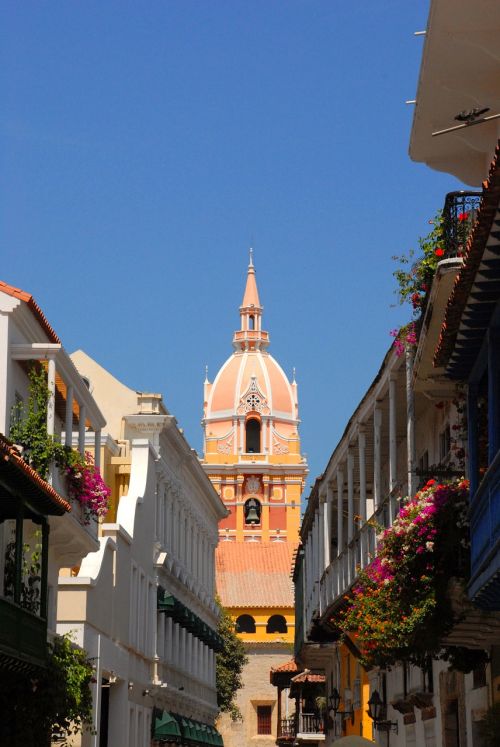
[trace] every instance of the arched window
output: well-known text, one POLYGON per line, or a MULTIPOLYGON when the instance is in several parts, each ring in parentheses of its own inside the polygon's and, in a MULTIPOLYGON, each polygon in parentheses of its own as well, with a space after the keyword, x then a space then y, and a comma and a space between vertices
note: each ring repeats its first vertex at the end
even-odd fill
POLYGON ((251 525, 256 524, 260 524, 261 510, 261 504, 256 498, 252 497, 245 501, 244 508, 245 523, 251 525))
POLYGON ((253 617, 247 614, 243 614, 237 618, 235 627, 237 633, 255 633, 256 631, 255 621, 253 617))
POLYGON ((285 618, 281 615, 272 615, 268 620, 266 627, 266 633, 287 633, 287 624, 285 618))
POLYGON ((250 315, 249 318, 249 328, 250 330, 254 330, 255 328, 255 317, 252 315, 250 315))
POLYGON ((260 453, 261 451, 260 441, 261 433, 261 426, 259 421, 253 418, 246 421, 246 453, 260 453))

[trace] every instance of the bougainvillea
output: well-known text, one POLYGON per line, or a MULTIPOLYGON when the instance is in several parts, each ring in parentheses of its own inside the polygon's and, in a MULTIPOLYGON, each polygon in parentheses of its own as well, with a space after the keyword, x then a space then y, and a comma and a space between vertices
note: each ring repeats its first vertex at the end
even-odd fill
POLYGON ((417 336, 414 322, 410 322, 409 324, 405 325, 398 329, 394 329, 390 331, 390 335, 394 338, 394 349, 397 356, 400 357, 404 354, 407 347, 414 347, 417 343, 417 336))
POLYGON ((430 655, 436 655, 442 649, 442 639, 454 624, 454 618, 446 591, 450 578, 465 576, 468 563, 468 526, 467 522, 468 482, 462 479, 450 484, 439 484, 432 480, 403 506, 391 527, 380 532, 378 536, 377 556, 367 568, 359 574, 358 581, 347 601, 348 605, 342 620, 343 629, 355 634, 363 655, 363 663, 368 666, 389 666, 399 660, 405 660, 420 664, 430 655))
POLYGON ((91 518, 99 518, 105 516, 109 508, 109 500, 111 493, 110 488, 106 485, 93 461, 92 455, 87 451, 85 454, 85 460, 79 459, 65 469, 68 479, 69 491, 70 497, 74 498, 82 505, 87 523, 89 523, 91 518))

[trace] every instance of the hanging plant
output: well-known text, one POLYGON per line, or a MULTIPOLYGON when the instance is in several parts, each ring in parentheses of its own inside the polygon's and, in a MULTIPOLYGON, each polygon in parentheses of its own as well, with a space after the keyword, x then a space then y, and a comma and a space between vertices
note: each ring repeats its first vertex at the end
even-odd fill
POLYGON ((403 659, 420 665, 431 655, 436 656, 442 649, 441 640, 452 627, 455 619, 447 594, 448 583, 452 577, 465 578, 468 571, 469 540, 467 515, 468 501, 468 483, 463 478, 450 484, 439 484, 432 480, 403 506, 391 527, 381 531, 378 536, 377 556, 366 570, 360 572, 342 620, 342 626, 346 632, 353 632, 363 653, 362 663, 368 666, 389 666, 403 659))
POLYGON ((27 403, 20 403, 13 408, 11 414, 10 440, 21 447, 22 457, 46 480, 51 464, 55 463, 67 478, 69 496, 82 505, 86 522, 90 523, 91 518, 102 518, 108 511, 111 491, 105 483, 95 465, 91 454, 87 452, 83 458, 79 452, 63 445, 47 433, 47 410, 50 394, 44 369, 33 364, 28 373, 29 383, 29 395, 27 403))
POLYGON ((104 517, 109 509, 109 502, 111 491, 102 478, 99 471, 95 465, 91 454, 87 451, 83 460, 78 453, 72 464, 66 467, 70 496, 80 503, 84 511, 86 522, 90 523, 91 518, 98 519, 104 517))

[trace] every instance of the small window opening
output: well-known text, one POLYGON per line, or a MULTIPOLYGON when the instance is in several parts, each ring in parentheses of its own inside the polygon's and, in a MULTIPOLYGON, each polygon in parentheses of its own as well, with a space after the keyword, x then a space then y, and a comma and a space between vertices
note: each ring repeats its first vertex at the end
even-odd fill
POLYGON ((252 418, 247 421, 246 426, 246 453, 261 453, 261 448, 260 442, 261 440, 261 426, 259 421, 252 418))
POLYGON ((235 628, 237 633, 256 633, 256 627, 254 618, 251 615, 245 614, 237 617, 235 628))
POLYGON ((255 328, 255 319, 254 315, 250 315, 249 318, 249 328, 250 330, 254 330, 255 328))
POLYGON ((260 706, 257 706, 257 733, 261 735, 271 735, 272 731, 271 726, 271 719, 272 707, 269 705, 264 705, 260 706))
POLYGON ((274 615, 269 618, 266 627, 266 633, 287 633, 287 626, 286 619, 281 615, 274 615))

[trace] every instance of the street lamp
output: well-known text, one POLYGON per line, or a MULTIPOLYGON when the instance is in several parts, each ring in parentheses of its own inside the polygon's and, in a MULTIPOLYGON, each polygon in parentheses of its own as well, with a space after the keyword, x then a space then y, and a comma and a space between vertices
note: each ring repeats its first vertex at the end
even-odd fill
POLYGON ((373 720, 375 728, 380 731, 388 731, 393 730, 398 734, 398 722, 392 722, 381 717, 385 715, 386 705, 382 700, 377 690, 374 690, 368 702, 368 715, 373 720))
POLYGON ((339 709, 341 698, 340 694, 336 688, 334 688, 331 693, 329 697, 329 709, 333 711, 335 718, 338 714, 346 718, 350 718, 352 723, 354 724, 354 709, 352 708, 349 710, 340 711, 339 709))

